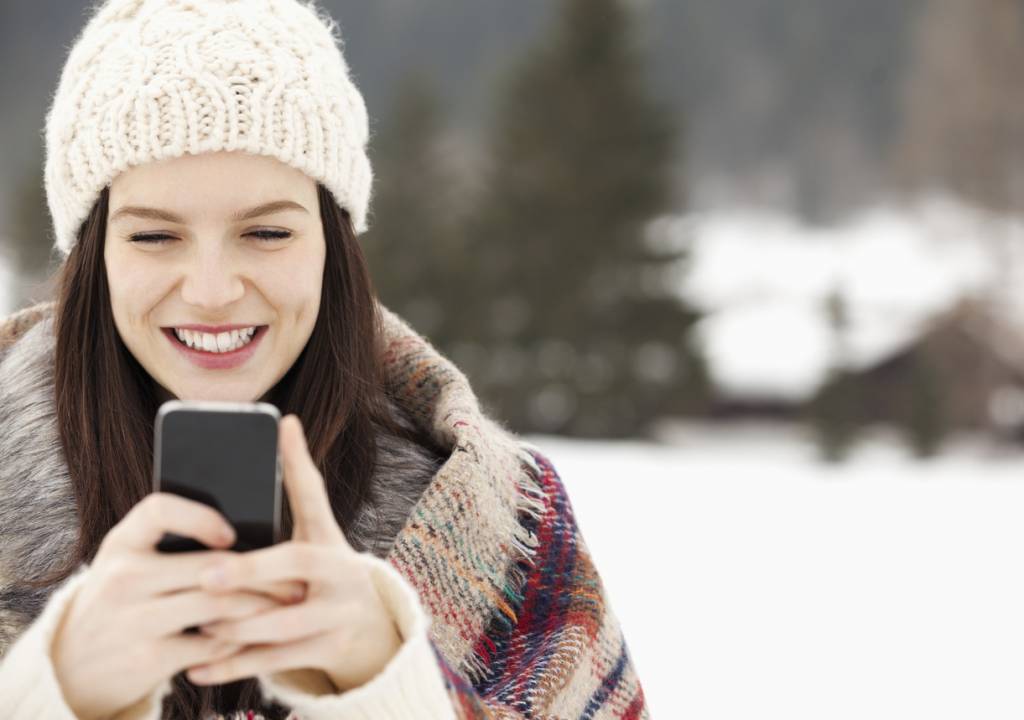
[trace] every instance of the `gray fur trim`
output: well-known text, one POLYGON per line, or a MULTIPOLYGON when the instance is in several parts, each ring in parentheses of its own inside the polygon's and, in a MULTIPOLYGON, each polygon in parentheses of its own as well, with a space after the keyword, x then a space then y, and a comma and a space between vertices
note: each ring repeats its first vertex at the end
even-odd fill
POLYGON ((56 427, 53 388, 52 348, 54 343, 52 319, 46 318, 30 328, 15 345, 9 348, 0 367, 0 576, 33 578, 56 566, 58 559, 71 550, 78 531, 74 496, 56 427))

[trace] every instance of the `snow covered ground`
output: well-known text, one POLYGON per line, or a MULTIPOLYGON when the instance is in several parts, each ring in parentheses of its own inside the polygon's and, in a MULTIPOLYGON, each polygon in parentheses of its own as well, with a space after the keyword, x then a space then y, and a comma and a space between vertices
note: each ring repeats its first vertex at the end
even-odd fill
POLYGON ((866 443, 845 466, 824 466, 799 430, 766 426, 719 428, 685 424, 673 431, 671 444, 580 442, 545 435, 528 438, 547 452, 566 485, 579 523, 620 620, 655 719, 774 718, 828 720, 876 718, 1024 718, 1024 455, 993 452, 981 441, 958 439, 941 458, 923 463, 911 459, 901 445, 883 437, 866 443))

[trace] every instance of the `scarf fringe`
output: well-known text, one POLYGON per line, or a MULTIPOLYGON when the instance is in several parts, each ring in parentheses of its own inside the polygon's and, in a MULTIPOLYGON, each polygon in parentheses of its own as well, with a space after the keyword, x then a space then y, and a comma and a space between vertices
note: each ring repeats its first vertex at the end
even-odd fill
POLYGON ((520 441, 517 455, 526 471, 518 473, 516 507, 520 520, 511 538, 511 544, 517 553, 517 558, 508 569, 506 579, 497 586, 505 601, 492 610, 484 638, 464 660, 461 669, 472 683, 477 684, 487 675, 491 661, 486 648, 493 645, 487 637, 495 627, 505 633, 514 628, 519 610, 526 596, 522 592, 528 577, 529 569, 535 566, 535 558, 540 541, 536 534, 521 521, 525 515, 539 522, 550 511, 546 502, 547 497, 540 483, 542 470, 530 450, 542 451, 532 444, 520 441))

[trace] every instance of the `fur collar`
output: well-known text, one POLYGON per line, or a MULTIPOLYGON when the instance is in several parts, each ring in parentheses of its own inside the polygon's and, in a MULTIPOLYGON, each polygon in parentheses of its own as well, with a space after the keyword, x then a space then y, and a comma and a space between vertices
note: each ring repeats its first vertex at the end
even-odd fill
MULTIPOLYGON (((416 588, 431 620, 431 638, 451 664, 472 675, 484 671, 471 644, 501 612, 510 589, 520 581, 516 561, 531 558, 537 540, 519 521, 519 513, 539 514, 537 468, 528 445, 483 414, 465 376, 396 314, 381 306, 386 351, 382 358, 391 410, 401 424, 421 429, 443 453, 388 435, 379 436, 379 458, 372 477, 378 501, 368 505, 346 533, 353 544, 388 559, 416 588)), ((31 591, 16 587, 13 581, 47 571, 72 548, 78 529, 74 498, 55 423, 53 393, 53 301, 30 307, 0 323, 0 653, 41 611, 52 590, 31 591)))

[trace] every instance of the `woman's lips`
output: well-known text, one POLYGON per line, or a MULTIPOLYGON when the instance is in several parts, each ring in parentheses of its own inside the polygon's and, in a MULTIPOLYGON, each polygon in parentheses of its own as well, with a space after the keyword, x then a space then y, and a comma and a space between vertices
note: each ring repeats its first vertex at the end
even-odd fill
POLYGON ((268 326, 258 326, 250 342, 238 349, 222 353, 214 353, 193 349, 178 340, 173 328, 163 328, 163 333, 168 339, 187 359, 200 368, 217 370, 222 369, 231 369, 239 366, 246 362, 255 352, 268 326))

